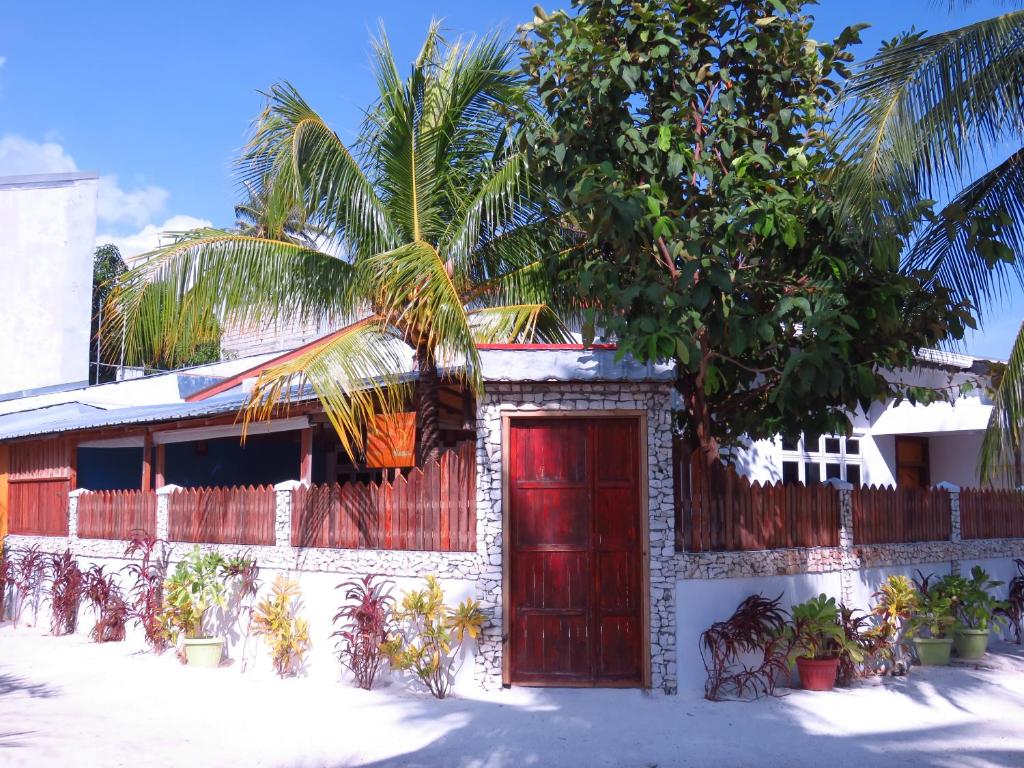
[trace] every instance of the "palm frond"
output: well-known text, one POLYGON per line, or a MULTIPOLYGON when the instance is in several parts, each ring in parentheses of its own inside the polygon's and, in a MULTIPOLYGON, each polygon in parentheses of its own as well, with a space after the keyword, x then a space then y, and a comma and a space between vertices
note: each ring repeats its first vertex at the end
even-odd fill
POLYGON ((1008 136, 1018 136, 1024 121, 1024 79, 1020 75, 1024 59, 1024 11, 1015 11, 957 29, 926 36, 915 34, 875 55, 849 82, 843 102, 848 112, 842 139, 848 155, 857 161, 843 172, 842 189, 847 208, 855 219, 868 222, 883 219, 879 207, 892 206, 886 213, 901 213, 907 202, 924 197, 937 198, 970 175, 976 163, 1008 136))
POLYGON ((921 269, 933 272, 937 281, 951 289, 954 300, 968 300, 979 315, 984 316, 990 303, 1007 295, 1013 277, 1024 285, 1024 261, 1018 257, 1024 253, 1024 147, 968 186, 945 208, 916 241, 905 262, 906 268, 912 270, 921 269))
POLYGON ((1023 478, 1015 477, 1024 445, 1024 326, 1023 324, 1014 342, 1010 357, 1003 372, 993 399, 993 407, 982 443, 979 468, 981 482, 996 483, 1002 481, 1021 482, 1023 478))
POLYGON ((475 340, 480 344, 511 343, 571 343, 574 339, 571 332, 563 323, 559 316, 545 304, 522 304, 489 307, 474 310, 469 313, 475 340))
POLYGON ((286 407, 310 388, 315 392, 338 436, 342 447, 353 461, 360 452, 366 428, 376 414, 394 414, 407 408, 413 392, 409 373, 411 354, 381 317, 371 316, 343 329, 323 344, 290 360, 267 369, 258 377, 244 412, 245 423, 269 418, 282 404, 286 407))
POLYGON ((293 320, 301 322, 348 317, 360 308, 360 294, 356 269, 344 261, 296 243, 255 237, 213 229, 204 229, 182 234, 176 242, 150 253, 122 277, 108 299, 108 348, 115 349, 123 342, 128 359, 142 358, 151 340, 165 335, 169 340, 179 340, 186 328, 181 325, 183 311, 222 323, 229 320, 245 325, 293 320), (145 300, 155 295, 162 297, 159 301, 145 300), (124 340, 121 336, 122 328, 128 330, 124 340), (163 286, 156 295, 154 285, 163 286))

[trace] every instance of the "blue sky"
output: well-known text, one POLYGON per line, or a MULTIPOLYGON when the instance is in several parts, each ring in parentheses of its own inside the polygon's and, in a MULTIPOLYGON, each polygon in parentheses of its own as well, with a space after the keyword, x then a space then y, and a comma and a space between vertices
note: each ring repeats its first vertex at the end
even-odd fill
MULTIPOLYGON (((290 80, 344 138, 351 137, 373 92, 368 63, 370 37, 383 22, 400 61, 413 58, 431 17, 442 17, 453 34, 480 35, 501 27, 509 32, 532 17, 533 0, 383 0, 373 3, 330 0, 271 3, 263 0, 147 3, 108 0, 104 2, 60 0, 43 3, 11 2, 0 4, 0 174, 88 169, 101 172, 99 236, 132 253, 151 247, 161 229, 181 229, 207 222, 230 226, 236 190, 229 166, 263 100, 258 91, 279 80, 290 80)), ((818 39, 835 36, 848 23, 869 22, 858 56, 869 56, 879 42, 913 26, 935 32, 1000 12, 1002 5, 994 0, 951 13, 937 0, 825 0, 813 10, 818 39)), ((983 333, 969 340, 970 353, 1005 358, 1024 312, 1024 298, 1017 294, 994 314, 983 333)))

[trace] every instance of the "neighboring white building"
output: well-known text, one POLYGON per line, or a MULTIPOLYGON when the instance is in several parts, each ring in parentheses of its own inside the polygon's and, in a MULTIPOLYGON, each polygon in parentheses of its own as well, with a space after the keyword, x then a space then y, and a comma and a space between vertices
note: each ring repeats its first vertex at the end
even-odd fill
POLYGON ((90 322, 98 176, 92 173, 71 173, 0 177, 0 274, 4 281, 0 329, 0 398, 29 390, 88 382, 90 322))
POLYGON ((754 480, 765 482, 785 481, 811 483, 837 478, 859 485, 891 486, 898 485, 928 486, 946 481, 962 487, 979 487, 978 458, 992 407, 988 387, 988 361, 963 355, 924 349, 919 354, 920 366, 910 371, 890 372, 889 379, 902 384, 929 387, 955 395, 952 400, 914 405, 906 401, 873 404, 867 414, 859 410, 853 415, 851 436, 804 437, 794 442, 779 439, 755 441, 748 449, 734 452, 731 458, 739 471, 754 480), (961 384, 970 384, 970 391, 959 394, 961 384))

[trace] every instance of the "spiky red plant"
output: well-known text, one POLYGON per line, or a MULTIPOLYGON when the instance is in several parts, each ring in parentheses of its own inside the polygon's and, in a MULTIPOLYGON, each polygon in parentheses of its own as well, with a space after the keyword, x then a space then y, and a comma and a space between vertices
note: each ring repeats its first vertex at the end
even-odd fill
POLYGON ((127 617, 142 627, 146 641, 154 652, 161 653, 170 645, 169 638, 161 622, 164 600, 164 587, 168 566, 167 543, 142 530, 132 531, 132 538, 125 551, 125 557, 132 558, 139 554, 141 560, 129 564, 122 569, 134 578, 127 607, 127 617))
POLYGON ((790 645, 781 632, 787 623, 786 613, 780 606, 781 595, 772 600, 759 595, 751 595, 743 601, 728 619, 715 623, 701 634, 700 652, 708 676, 705 686, 705 698, 715 701, 730 697, 745 699, 757 698, 763 695, 773 695, 778 681, 788 675, 787 657, 790 645), (754 662, 748 664, 742 659, 753 656, 754 662))
POLYGON ((97 615, 97 620, 91 633, 92 639, 96 642, 110 642, 123 641, 125 637, 125 627, 129 617, 129 607, 117 583, 115 574, 105 572, 101 565, 94 565, 85 573, 85 597, 92 606, 97 615))
POLYGON ((330 636, 339 638, 337 645, 341 663, 352 671, 358 686, 366 690, 371 689, 385 658, 380 646, 387 638, 393 601, 390 583, 377 581, 375 576, 367 575, 360 579, 350 580, 338 585, 337 589, 345 589, 345 597, 348 603, 340 608, 333 620, 335 624, 343 622, 340 628, 330 636))
POLYGON ((12 617, 15 629, 18 625, 25 604, 30 598, 37 600, 45 574, 46 565, 44 555, 36 545, 31 546, 11 553, 11 561, 9 580, 13 587, 12 617))
POLYGON ((48 588, 51 607, 51 634, 58 635, 72 634, 76 631, 79 611, 84 593, 84 576, 70 550, 66 550, 62 555, 51 555, 49 567, 50 582, 48 588))

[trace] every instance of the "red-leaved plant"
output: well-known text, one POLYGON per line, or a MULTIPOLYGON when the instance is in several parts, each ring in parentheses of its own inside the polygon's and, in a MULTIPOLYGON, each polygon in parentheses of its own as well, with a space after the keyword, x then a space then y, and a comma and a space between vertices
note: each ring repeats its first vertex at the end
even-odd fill
POLYGON ((80 606, 84 595, 85 586, 84 575, 70 551, 66 550, 62 555, 51 555, 49 567, 50 582, 48 588, 51 610, 51 633, 58 636, 72 634, 76 631, 80 606))
POLYGON ((12 552, 9 579, 13 589, 12 617, 15 629, 18 626, 25 604, 30 599, 38 601, 39 594, 45 574, 46 566, 44 555, 35 544, 25 549, 12 552))
POLYGON ((124 556, 131 559, 140 554, 140 560, 129 564, 122 569, 134 578, 127 607, 127 617, 142 627, 147 644, 157 653, 163 652, 171 643, 161 620, 164 602, 164 583, 167 575, 168 561, 166 542, 143 530, 134 530, 124 556))
POLYGON ((341 663, 353 672, 357 686, 370 691, 385 657, 380 645, 387 639, 393 602, 390 582, 377 581, 375 575, 366 575, 360 579, 350 580, 338 585, 337 589, 345 589, 345 597, 348 603, 340 608, 332 621, 336 624, 342 622, 341 627, 330 636, 339 638, 337 646, 341 663))
POLYGON ((125 637, 125 627, 129 617, 129 607, 117 583, 115 574, 105 572, 101 565, 94 565, 85 573, 85 596, 98 616, 90 635, 95 642, 110 642, 123 641, 125 637))
POLYGON ((12 561, 3 547, 2 541, 0 544, 0 623, 5 619, 6 599, 7 593, 11 583, 12 561))

